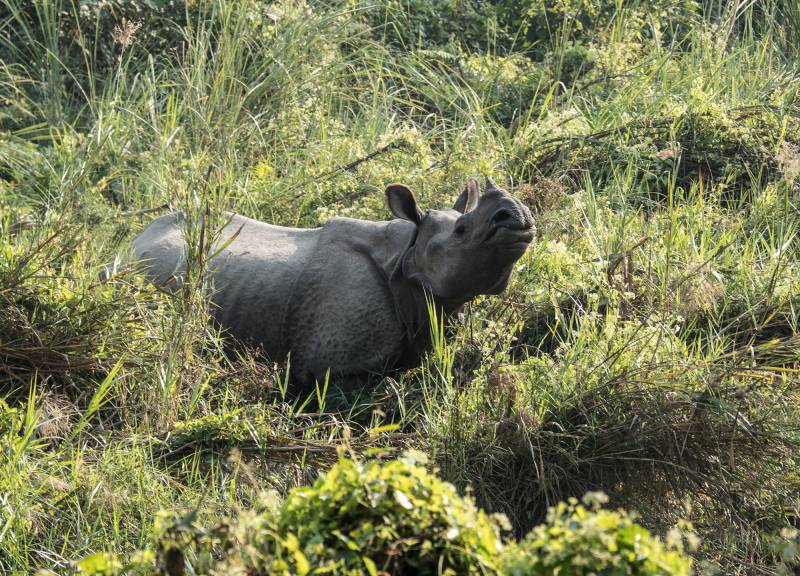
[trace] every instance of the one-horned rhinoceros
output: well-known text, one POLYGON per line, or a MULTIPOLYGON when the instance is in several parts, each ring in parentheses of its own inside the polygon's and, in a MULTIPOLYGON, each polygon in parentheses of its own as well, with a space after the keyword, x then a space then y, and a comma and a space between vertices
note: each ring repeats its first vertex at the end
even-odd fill
MULTIPOLYGON (((344 378, 415 366, 429 341, 429 300, 449 315, 479 294, 499 294, 507 285, 514 263, 522 256, 534 235, 532 216, 527 208, 487 178, 483 195, 477 181, 471 178, 452 209, 420 211, 410 189, 399 183, 386 187, 386 202, 397 219, 379 222, 335 217, 317 229, 299 229, 275 226, 232 214, 220 236, 218 253, 212 258, 214 319, 237 339, 261 347, 271 359, 282 360, 289 356, 292 376, 300 385, 323 379, 327 371, 344 378)), ((163 285, 182 274, 185 264, 186 245, 183 236, 183 216, 177 212, 155 219, 133 242, 133 253, 154 283, 163 285)))

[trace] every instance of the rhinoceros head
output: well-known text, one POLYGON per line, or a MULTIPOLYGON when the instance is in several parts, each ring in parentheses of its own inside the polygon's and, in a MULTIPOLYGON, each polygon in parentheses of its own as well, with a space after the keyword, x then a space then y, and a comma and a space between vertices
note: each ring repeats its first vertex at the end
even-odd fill
POLYGON ((513 265, 524 253, 534 236, 533 219, 527 207, 504 191, 488 177, 482 195, 478 182, 471 177, 452 209, 420 211, 410 189, 402 184, 390 184, 386 190, 387 202, 394 215, 416 224, 417 232, 413 249, 404 265, 404 273, 410 278, 418 281, 436 297, 457 301, 466 301, 480 294, 498 294, 507 286, 513 265))

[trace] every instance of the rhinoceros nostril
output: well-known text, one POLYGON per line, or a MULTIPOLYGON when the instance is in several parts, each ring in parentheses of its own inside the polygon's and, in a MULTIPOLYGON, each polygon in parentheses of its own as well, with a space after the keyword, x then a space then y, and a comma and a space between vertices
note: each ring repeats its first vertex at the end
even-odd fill
POLYGON ((513 220, 513 216, 511 212, 505 209, 499 209, 494 215, 492 219, 493 223, 498 224, 498 225, 509 220, 513 220))
POLYGON ((522 229, 527 228, 530 226, 527 220, 523 214, 516 210, 512 210, 505 208, 501 208, 492 216, 492 224, 496 227, 505 227, 515 229, 522 229))

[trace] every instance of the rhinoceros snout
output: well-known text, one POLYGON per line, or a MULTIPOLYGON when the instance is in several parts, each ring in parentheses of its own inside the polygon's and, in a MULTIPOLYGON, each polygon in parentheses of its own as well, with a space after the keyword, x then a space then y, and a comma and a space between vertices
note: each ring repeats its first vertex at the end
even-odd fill
POLYGON ((514 230, 527 230, 533 227, 533 220, 529 211, 525 206, 513 201, 510 201, 505 203, 497 209, 491 219, 492 226, 496 228, 504 227, 514 230))

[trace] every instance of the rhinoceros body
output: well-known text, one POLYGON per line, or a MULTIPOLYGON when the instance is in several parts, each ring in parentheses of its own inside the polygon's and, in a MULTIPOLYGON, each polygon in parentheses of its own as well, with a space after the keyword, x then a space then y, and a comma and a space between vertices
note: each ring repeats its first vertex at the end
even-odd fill
MULTIPOLYGON (((495 187, 481 196, 473 180, 451 210, 420 212, 408 188, 398 185, 387 187, 387 199, 397 219, 383 222, 335 218, 316 230, 281 227, 230 214, 216 244, 223 247, 210 261, 214 289, 212 297, 214 320, 238 340, 258 346, 273 360, 289 359, 294 380, 305 383, 323 379, 329 370, 336 376, 358 376, 416 364, 429 339, 428 310, 429 299, 450 314, 476 295, 501 292, 507 283, 513 264, 522 254, 532 238, 532 221, 526 207, 495 187)), ((154 283, 165 286, 178 286, 186 264, 183 215, 177 212, 155 219, 132 243, 133 255, 154 283)))
MULTIPOLYGON (((291 352, 292 371, 299 379, 320 378, 330 367, 345 375, 368 371, 380 371, 399 361, 407 347, 401 309, 403 296, 415 297, 410 293, 398 295, 390 287, 404 248, 410 243, 415 227, 407 221, 374 222, 337 218, 316 229, 298 229, 275 226, 232 214, 220 237, 220 245, 235 237, 211 262, 214 286, 212 314, 217 322, 240 340, 260 346, 271 358, 284 359, 291 352)), ((184 273, 186 248, 183 238, 183 216, 177 212, 157 219, 132 242, 134 257, 143 263, 149 276, 157 285, 170 286, 184 273)))

